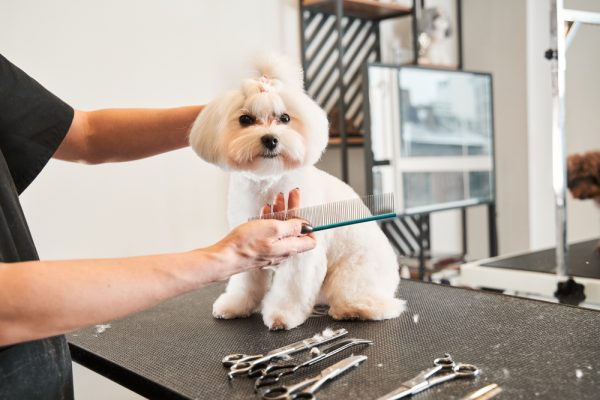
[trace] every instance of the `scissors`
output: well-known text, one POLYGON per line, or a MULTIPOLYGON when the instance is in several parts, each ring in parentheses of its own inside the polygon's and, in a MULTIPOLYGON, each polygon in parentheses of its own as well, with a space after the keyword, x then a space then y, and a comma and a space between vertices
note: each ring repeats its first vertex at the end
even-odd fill
POLYGON ((227 376, 231 379, 238 375, 248 374, 251 376, 261 372, 260 370, 267 367, 272 360, 278 358, 321 344, 334 340, 347 334, 347 330, 342 328, 331 332, 324 331, 312 337, 271 351, 266 354, 249 355, 243 354, 231 354, 223 358, 223 366, 231 368, 227 376))
POLYGON ((272 385, 280 381, 281 377, 292 374, 302 368, 313 365, 351 347, 362 344, 372 344, 373 342, 369 340, 353 338, 348 338, 335 343, 326 347, 321 350, 320 354, 300 364, 288 364, 282 365, 272 364, 261 370, 262 375, 255 381, 255 390, 262 387, 272 385))
POLYGON ((306 379, 296 384, 288 386, 279 386, 267 389, 261 397, 266 400, 285 400, 306 399, 315 400, 314 393, 322 387, 326 382, 333 379, 349 369, 358 365, 367 359, 367 356, 361 355, 356 356, 351 356, 325 369, 315 377, 306 379))
POLYGON ((413 395, 425 390, 433 386, 458 378, 472 378, 480 374, 480 369, 474 365, 458 363, 454 362, 449 354, 445 354, 445 357, 434 359, 434 367, 425 370, 421 372, 414 378, 401 384, 399 388, 377 399, 378 400, 394 400, 399 399, 413 395))

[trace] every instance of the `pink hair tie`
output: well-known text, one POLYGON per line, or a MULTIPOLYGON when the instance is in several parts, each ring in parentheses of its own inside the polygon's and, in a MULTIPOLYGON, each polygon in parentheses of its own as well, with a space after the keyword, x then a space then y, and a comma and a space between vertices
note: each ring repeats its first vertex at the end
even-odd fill
POLYGON ((259 90, 261 93, 268 92, 266 86, 269 79, 268 78, 266 75, 262 75, 259 80, 260 84, 259 86, 259 90))

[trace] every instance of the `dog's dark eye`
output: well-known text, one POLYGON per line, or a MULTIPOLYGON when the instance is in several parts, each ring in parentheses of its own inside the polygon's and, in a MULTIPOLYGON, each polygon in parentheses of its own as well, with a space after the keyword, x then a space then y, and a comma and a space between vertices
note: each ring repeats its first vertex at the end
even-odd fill
POLYGON ((245 114, 239 117, 239 123, 243 126, 247 126, 251 125, 255 123, 255 118, 249 115, 245 114))
POLYGON ((279 121, 282 123, 287 124, 290 120, 290 116, 288 114, 284 113, 279 117, 279 121))

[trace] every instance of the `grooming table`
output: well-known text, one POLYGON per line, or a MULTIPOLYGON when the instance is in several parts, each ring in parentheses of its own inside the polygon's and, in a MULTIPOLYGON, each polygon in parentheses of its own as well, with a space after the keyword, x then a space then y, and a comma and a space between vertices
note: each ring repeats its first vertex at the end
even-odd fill
MULTIPOLYGON (((327 316, 313 317, 300 327, 289 331, 269 332, 259 315, 239 320, 214 320, 211 315, 212 302, 223 291, 223 285, 216 285, 177 298, 146 311, 110 323, 111 327, 104 330, 92 327, 68 335, 73 360, 146 397, 165 399, 253 399, 253 380, 243 376, 229 381, 221 361, 223 356, 236 352, 258 354, 309 337, 326 328, 347 328, 348 336, 374 340, 374 344, 367 347, 353 347, 352 352, 369 356, 367 361, 328 384, 316 394, 319 399, 374 399, 398 387, 400 383, 413 377, 420 371, 432 366, 433 359, 449 352, 456 361, 475 364, 481 368, 482 375, 472 380, 454 380, 418 394, 414 399, 458 399, 475 389, 491 383, 498 383, 504 389, 497 399, 598 399, 600 388, 600 312, 497 294, 404 280, 400 285, 399 297, 408 300, 408 311, 396 319, 380 322, 337 322, 327 316)), ((348 350, 320 364, 297 372, 291 381, 314 375, 321 369, 350 355, 348 350)), ((294 357, 307 357, 307 350, 294 357)))
MULTIPOLYGON (((462 265, 459 279, 457 283, 471 287, 497 289, 521 294, 538 296, 553 301, 558 281, 556 275, 555 248, 482 260, 462 265)), ((569 247, 569 264, 571 268, 571 273, 577 282, 584 285, 586 298, 585 303, 581 305, 600 309, 600 253, 596 249, 600 240, 596 239, 573 243, 569 247)))

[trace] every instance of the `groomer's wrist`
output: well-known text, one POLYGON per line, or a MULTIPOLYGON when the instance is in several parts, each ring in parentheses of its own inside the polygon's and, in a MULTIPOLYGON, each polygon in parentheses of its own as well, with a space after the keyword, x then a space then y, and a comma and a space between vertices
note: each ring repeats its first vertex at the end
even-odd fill
POLYGON ((227 280, 233 274, 240 272, 237 264, 239 264, 239 257, 234 247, 230 243, 224 242, 220 242, 198 251, 202 252, 202 255, 204 267, 202 268, 210 281, 209 283, 227 280))

